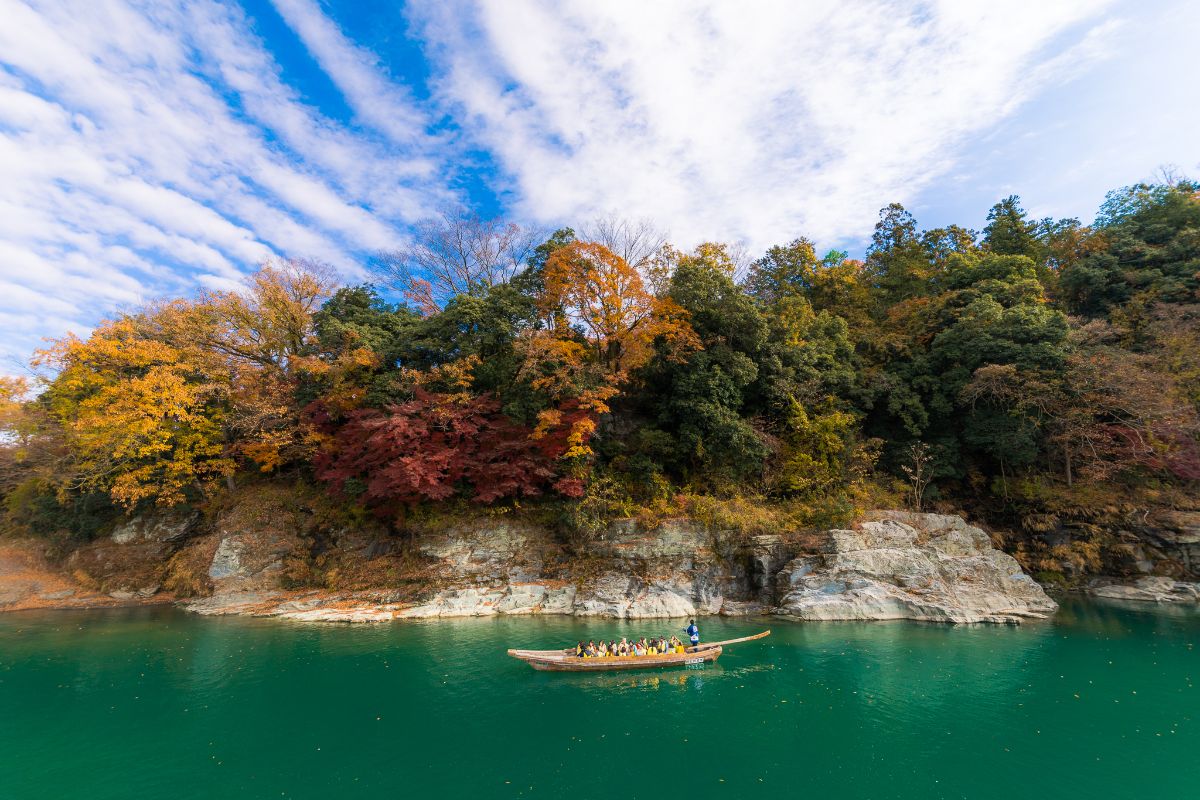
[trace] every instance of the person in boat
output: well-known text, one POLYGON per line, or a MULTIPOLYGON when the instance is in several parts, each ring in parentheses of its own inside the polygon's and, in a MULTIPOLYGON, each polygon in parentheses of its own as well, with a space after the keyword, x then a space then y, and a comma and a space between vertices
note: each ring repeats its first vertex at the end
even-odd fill
POLYGON ((619 655, 624 656, 629 655, 629 644, 626 638, 623 636, 619 644, 619 655))
POLYGON ((682 641, 676 636, 673 633, 669 641, 671 650, 674 652, 679 652, 682 648, 682 641))
POLYGON ((598 652, 595 644, 594 639, 587 644, 586 653, 588 657, 596 657, 598 652))
POLYGON ((597 656, 602 657, 607 656, 608 652, 607 647, 607 643, 601 639, 597 647, 597 656))
POLYGON ((689 637, 691 643, 691 647, 697 647, 700 643, 700 631, 696 624, 694 619, 691 619, 688 626, 685 631, 689 637))
POLYGON ((575 649, 575 657, 583 657, 585 651, 585 647, 582 641, 579 641, 575 649))
POLYGON ((636 656, 641 656, 645 655, 645 650, 640 642, 635 642, 633 646, 633 654, 636 656))

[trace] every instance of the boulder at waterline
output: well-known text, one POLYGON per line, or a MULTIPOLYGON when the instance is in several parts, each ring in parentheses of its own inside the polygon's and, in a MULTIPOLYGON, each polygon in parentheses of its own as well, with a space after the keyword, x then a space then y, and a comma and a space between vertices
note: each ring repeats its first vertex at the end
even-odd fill
POLYGON ((1183 581, 1178 581, 1172 578, 1151 576, 1138 579, 1132 583, 1122 583, 1115 579, 1101 578, 1095 580, 1088 586, 1088 592, 1094 596, 1109 599, 1159 603, 1200 602, 1200 583, 1183 581))
POLYGON ((775 576, 779 600, 775 614, 806 620, 869 620, 902 619, 960 623, 989 622, 1017 622, 1024 618, 1043 618, 1054 612, 1058 605, 1022 570, 1015 559, 994 548, 987 534, 956 516, 889 511, 878 512, 849 530, 832 530, 823 552, 794 558, 775 576))

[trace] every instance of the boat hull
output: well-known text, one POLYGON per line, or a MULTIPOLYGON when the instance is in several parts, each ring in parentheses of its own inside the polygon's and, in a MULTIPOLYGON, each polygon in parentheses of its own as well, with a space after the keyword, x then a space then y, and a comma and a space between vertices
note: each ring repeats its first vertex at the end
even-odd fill
POLYGON ((715 662, 722 652, 721 646, 697 652, 676 653, 659 655, 583 658, 557 653, 541 655, 534 651, 508 650, 509 655, 525 662, 536 670, 568 672, 593 672, 619 670, 642 670, 694 665, 715 662))

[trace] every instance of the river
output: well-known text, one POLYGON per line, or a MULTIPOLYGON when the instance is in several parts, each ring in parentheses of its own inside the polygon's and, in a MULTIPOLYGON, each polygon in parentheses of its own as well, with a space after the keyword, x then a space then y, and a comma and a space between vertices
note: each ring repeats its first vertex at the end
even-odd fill
POLYGON ((905 623, 789 623, 778 620, 701 620, 706 639, 728 638, 771 626, 771 638, 730 648, 717 665, 671 671, 585 675, 537 672, 503 654, 508 646, 546 647, 580 638, 664 631, 668 622, 581 621, 567 618, 489 618, 370 626, 314 625, 248 618, 205 618, 166 608, 0 614, 0 799, 75 798, 466 798, 553 797, 589 798, 714 797, 958 798, 1198 796, 1200 782, 1199 614, 1160 608, 1130 609, 1069 602, 1053 620, 1016 627, 960 627, 905 623))

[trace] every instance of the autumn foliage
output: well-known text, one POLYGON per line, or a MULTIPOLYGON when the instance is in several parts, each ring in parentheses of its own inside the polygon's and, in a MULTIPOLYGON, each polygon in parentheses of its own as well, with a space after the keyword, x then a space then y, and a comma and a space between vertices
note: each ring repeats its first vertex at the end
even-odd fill
POLYGON ((597 243, 575 242, 554 251, 545 264, 542 306, 557 331, 576 323, 583 328, 599 362, 612 374, 620 376, 645 363, 651 356, 651 345, 657 341, 667 343, 675 350, 695 349, 700 345, 686 319, 686 312, 669 297, 659 298, 649 293, 639 272, 605 246, 597 243))
POLYGON ((571 497, 581 494, 580 482, 559 475, 558 461, 567 451, 570 425, 565 421, 535 438, 533 430, 513 422, 502 413, 499 402, 492 397, 477 396, 461 399, 417 389, 410 401, 380 409, 359 409, 334 431, 330 447, 318 455, 314 465, 318 477, 329 482, 336 492, 356 499, 377 510, 386 511, 427 500, 446 500, 464 491, 476 502, 489 503, 505 498, 536 496, 551 488, 571 497))
POLYGON ((1185 498, 1200 482, 1200 186, 1183 182, 1129 187, 1110 194, 1095 223, 1029 219, 1014 196, 996 203, 981 234, 955 225, 926 230, 898 203, 884 208, 863 258, 819 250, 802 236, 750 260, 737 247, 711 242, 677 250, 646 223, 601 222, 585 239, 566 227, 545 238, 510 223, 449 215, 419 228, 409 248, 372 259, 378 285, 340 287, 329 268, 299 259, 264 263, 242 286, 159 302, 101 323, 86 337, 67 334, 35 355, 36 382, 0 378, 0 486, 6 519, 39 531, 85 526, 90 510, 169 506, 218 498, 241 480, 316 481, 347 506, 364 507, 395 523, 406 508, 455 500, 506 507, 537 496, 594 516, 665 508, 677 497, 749 495, 768 501, 848 509, 875 488, 893 492, 919 471, 915 504, 971 507, 1006 521, 1047 518, 1082 497, 1185 498))
POLYGON ((168 506, 184 501, 187 490, 209 491, 218 481, 234 473, 236 465, 227 452, 222 431, 228 414, 224 386, 188 363, 187 353, 169 343, 145 336, 137 319, 126 318, 101 325, 86 341, 70 336, 38 355, 37 364, 58 369, 55 381, 42 398, 50 414, 59 421, 74 458, 68 486, 79 489, 101 488, 110 491, 114 500, 130 508, 147 499, 168 506))

